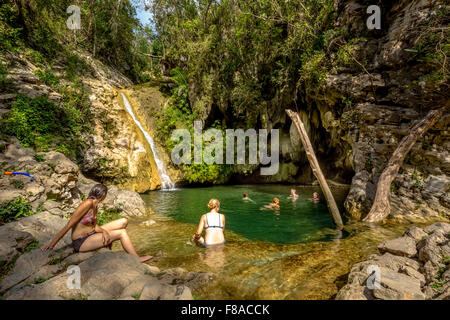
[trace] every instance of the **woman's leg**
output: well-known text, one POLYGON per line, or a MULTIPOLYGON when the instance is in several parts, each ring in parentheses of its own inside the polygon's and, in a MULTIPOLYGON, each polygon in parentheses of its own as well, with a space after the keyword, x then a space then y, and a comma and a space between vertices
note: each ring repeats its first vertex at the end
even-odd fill
POLYGON ((103 228, 109 231, 117 230, 126 228, 128 224, 128 220, 125 218, 122 218, 115 220, 105 224, 100 227, 103 228))
MULTIPOLYGON (((148 260, 152 258, 151 256, 147 256, 139 257, 133 246, 128 234, 125 229, 120 229, 118 230, 114 230, 110 231, 111 237, 110 241, 112 242, 117 240, 121 240, 120 241, 124 250, 128 253, 137 256, 143 262, 148 260)), ((97 233, 87 238, 81 246, 79 252, 85 252, 95 250, 105 246, 103 243, 103 236, 101 233, 97 233)))

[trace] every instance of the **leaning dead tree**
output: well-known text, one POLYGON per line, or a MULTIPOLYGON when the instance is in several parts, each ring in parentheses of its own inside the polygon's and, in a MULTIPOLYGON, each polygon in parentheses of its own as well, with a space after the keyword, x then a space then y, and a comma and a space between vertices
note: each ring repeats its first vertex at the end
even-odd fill
POLYGON ((328 206, 333 218, 336 225, 339 229, 342 229, 343 223, 337 206, 333 196, 325 178, 322 172, 312 146, 309 138, 302 122, 297 112, 287 109, 286 112, 290 118, 291 118, 297 129, 303 146, 305 150, 311 167, 314 175, 318 180, 321 187, 324 193, 328 206))
POLYGON ((380 222, 389 215, 391 210, 390 201, 390 190, 391 184, 396 177, 405 157, 409 152, 416 142, 419 139, 440 119, 448 108, 448 104, 438 109, 436 109, 429 112, 426 117, 413 126, 408 135, 403 138, 389 160, 378 181, 376 193, 374 201, 370 211, 363 221, 368 222, 380 222))

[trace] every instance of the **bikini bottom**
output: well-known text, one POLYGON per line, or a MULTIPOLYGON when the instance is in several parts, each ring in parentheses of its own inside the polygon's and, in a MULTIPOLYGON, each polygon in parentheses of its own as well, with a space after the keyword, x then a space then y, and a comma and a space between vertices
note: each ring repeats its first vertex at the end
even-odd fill
POLYGON ((72 245, 74 249, 74 251, 78 253, 80 248, 86 239, 92 235, 96 233, 96 231, 91 231, 93 232, 88 233, 85 235, 77 239, 72 241, 72 245))

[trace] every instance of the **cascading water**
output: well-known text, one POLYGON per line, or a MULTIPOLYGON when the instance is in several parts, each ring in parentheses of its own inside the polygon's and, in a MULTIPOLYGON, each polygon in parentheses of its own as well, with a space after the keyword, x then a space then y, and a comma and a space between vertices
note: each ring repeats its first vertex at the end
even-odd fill
POLYGON ((173 189, 176 187, 166 172, 163 163, 158 157, 157 151, 152 138, 149 133, 145 130, 140 122, 136 117, 130 104, 125 94, 121 92, 121 96, 122 96, 125 108, 132 118, 135 123, 139 128, 144 135, 151 148, 157 168, 158 172, 161 181, 162 187, 160 188, 167 190, 173 189))

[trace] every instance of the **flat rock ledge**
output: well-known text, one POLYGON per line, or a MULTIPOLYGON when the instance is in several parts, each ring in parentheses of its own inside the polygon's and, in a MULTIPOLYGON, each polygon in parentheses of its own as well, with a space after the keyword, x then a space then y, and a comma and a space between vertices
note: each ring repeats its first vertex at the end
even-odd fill
POLYGON ((65 223, 66 219, 44 212, 0 226, 0 265, 4 271, 4 265, 11 265, 7 273, 0 275, 0 298, 8 300, 193 300, 192 290, 199 289, 214 278, 213 273, 189 272, 181 268, 174 268, 165 270, 140 262, 138 258, 123 252, 115 252, 104 248, 94 252, 80 253, 74 253, 69 236, 65 236, 53 251, 43 252, 38 248, 31 249, 34 242, 40 245, 48 242, 65 223))
POLYGON ((371 255, 368 260, 355 264, 348 275, 347 284, 339 290, 335 298, 339 300, 450 300, 450 224, 439 222, 424 228, 412 227, 408 229, 402 237, 384 242, 378 246, 379 254, 371 255))

